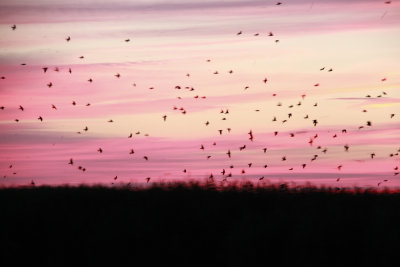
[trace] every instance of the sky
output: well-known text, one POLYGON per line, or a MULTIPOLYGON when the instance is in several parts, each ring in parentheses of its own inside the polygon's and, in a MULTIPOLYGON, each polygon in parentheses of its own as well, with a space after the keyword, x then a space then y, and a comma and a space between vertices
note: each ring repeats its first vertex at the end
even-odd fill
POLYGON ((284 0, 277 6, 277 1, 253 0, 98 1, 90 0, 53 1, 2 0, 0 7, 0 186, 39 185, 148 183, 176 180, 209 179, 226 182, 248 180, 267 183, 284 182, 337 186, 400 187, 400 56, 400 1, 362 0, 326 0, 322 1, 284 0))

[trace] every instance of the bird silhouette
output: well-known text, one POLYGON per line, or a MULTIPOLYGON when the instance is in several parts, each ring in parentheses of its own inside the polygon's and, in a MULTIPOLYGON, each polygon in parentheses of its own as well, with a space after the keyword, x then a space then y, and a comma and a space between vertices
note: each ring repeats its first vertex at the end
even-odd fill
POLYGON ((65 40, 68 42, 72 39, 71 38, 69 35, 65 40))
POLYGON ((253 141, 254 137, 251 129, 248 134, 249 134, 249 140, 253 141))

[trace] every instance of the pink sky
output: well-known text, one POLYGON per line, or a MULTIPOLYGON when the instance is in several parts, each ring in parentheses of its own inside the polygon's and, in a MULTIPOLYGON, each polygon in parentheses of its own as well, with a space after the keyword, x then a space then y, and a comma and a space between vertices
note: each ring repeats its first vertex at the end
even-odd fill
POLYGON ((63 184, 136 182, 168 180, 203 179, 212 173, 218 182, 226 177, 221 175, 222 168, 233 175, 227 181, 264 177, 272 182, 292 181, 341 186, 376 186, 380 182, 387 186, 400 186, 400 175, 395 175, 400 164, 400 2, 334 0, 320 1, 288 0, 278 7, 275 1, 237 0, 222 1, 208 0, 93 1, 8 0, 0 2, 0 78, 0 105, 5 108, 0 110, 0 185, 25 185, 34 180, 36 184, 63 184), (254 141, 249 140, 250 129, 254 135, 254 141), (70 158, 74 159, 74 166, 67 165, 70 158), (78 171, 78 166, 86 167, 86 172, 78 171), (231 159, 225 154, 229 150, 233 153, 231 159), (220 114, 221 110, 229 110, 229 114, 220 114), (344 145, 350 145, 349 151, 345 152, 344 145), (49 67, 45 74, 41 67, 49 67), (101 146, 103 153, 96 152, 101 146), (22 104, 24 111, 18 109, 22 104))

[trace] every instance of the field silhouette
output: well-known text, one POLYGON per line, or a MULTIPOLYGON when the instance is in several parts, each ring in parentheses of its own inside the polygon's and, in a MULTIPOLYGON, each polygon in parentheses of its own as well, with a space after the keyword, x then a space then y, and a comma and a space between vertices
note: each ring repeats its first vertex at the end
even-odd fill
POLYGON ((96 266, 102 265, 145 266, 255 266, 299 265, 340 266, 350 264, 354 266, 366 265, 387 266, 397 258, 400 238, 400 192, 387 190, 380 192, 370 189, 347 189, 306 187, 290 188, 286 184, 262 186, 246 183, 221 187, 214 183, 185 183, 157 184, 147 187, 122 186, 115 188, 97 186, 59 187, 4 188, 0 190, 0 266, 15 266, 24 262, 28 266, 73 266, 77 265, 96 266))

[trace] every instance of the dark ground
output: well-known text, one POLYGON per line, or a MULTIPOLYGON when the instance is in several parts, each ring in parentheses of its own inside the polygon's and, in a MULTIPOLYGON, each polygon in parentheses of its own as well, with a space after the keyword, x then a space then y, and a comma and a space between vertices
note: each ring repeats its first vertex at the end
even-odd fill
POLYGON ((116 266, 276 266, 280 265, 301 266, 341 266, 345 265, 360 266, 398 266, 400 247, 400 193, 378 193, 366 190, 344 191, 329 189, 304 188, 295 190, 277 187, 259 188, 232 188, 218 191, 212 186, 184 186, 174 185, 141 189, 90 187, 40 187, 12 189, 0 189, 0 266, 16 266, 20 263, 29 263, 24 266, 97 266, 101 265, 116 266))

